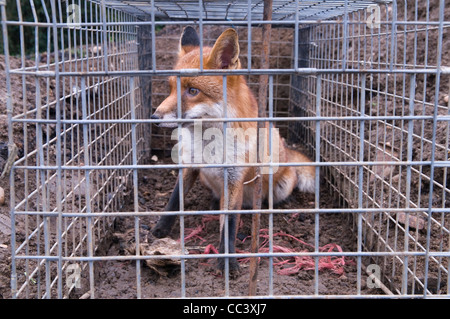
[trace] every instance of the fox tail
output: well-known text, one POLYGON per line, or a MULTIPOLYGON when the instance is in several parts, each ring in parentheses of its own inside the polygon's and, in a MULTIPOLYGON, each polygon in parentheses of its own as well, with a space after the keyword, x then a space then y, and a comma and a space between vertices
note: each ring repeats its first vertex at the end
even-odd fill
MULTIPOLYGON (((298 166, 295 167, 297 178, 297 187, 301 192, 305 192, 314 193, 315 189, 315 166, 298 166)), ((288 149, 288 157, 290 162, 312 162, 306 156, 294 150, 288 149)))

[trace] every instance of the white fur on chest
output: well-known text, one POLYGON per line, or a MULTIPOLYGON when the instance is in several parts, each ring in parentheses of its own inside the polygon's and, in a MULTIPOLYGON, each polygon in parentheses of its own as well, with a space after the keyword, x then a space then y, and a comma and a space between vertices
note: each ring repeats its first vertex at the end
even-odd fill
MULTIPOLYGON (((205 126, 203 122, 199 120, 192 125, 181 129, 181 131, 175 130, 171 138, 180 140, 174 147, 172 151, 172 158, 176 163, 181 162, 185 164, 228 164, 232 165, 252 162, 257 159, 248 154, 256 154, 256 132, 246 132, 242 129, 227 128, 225 134, 223 128, 223 124, 205 126), (178 151, 181 151, 180 156, 178 156, 178 151)), ((227 174, 229 182, 238 181, 242 180, 246 167, 238 166, 230 166, 225 174, 223 167, 200 167, 200 178, 204 185, 211 189, 215 196, 219 197, 224 184, 224 175, 227 174)))
POLYGON ((225 131, 221 123, 204 127, 203 121, 198 120, 191 126, 181 128, 181 131, 177 129, 172 133, 172 139, 180 141, 173 147, 172 154, 172 158, 176 163, 181 162, 187 164, 235 164, 256 163, 256 144, 257 142, 256 129, 252 128, 245 130, 241 128, 237 128, 228 127, 225 131))

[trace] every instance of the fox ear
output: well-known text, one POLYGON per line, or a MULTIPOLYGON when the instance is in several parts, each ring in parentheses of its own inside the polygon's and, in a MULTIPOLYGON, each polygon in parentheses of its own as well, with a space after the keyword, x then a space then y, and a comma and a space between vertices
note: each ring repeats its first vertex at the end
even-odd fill
POLYGON ((183 32, 180 39, 180 50, 179 55, 181 56, 187 53, 200 46, 200 42, 199 38, 195 29, 189 26, 187 26, 183 31, 183 32))
POLYGON ((236 69, 240 68, 239 55, 239 48, 238 37, 237 32, 231 28, 226 30, 220 35, 212 49, 207 65, 209 68, 224 69, 236 69))

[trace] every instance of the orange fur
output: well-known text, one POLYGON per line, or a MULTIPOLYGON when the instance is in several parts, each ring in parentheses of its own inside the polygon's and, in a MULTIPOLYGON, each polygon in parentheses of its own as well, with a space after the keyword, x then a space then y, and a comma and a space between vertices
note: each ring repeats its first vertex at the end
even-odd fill
MULTIPOLYGON (((198 76, 196 77, 181 77, 181 103, 182 113, 186 114, 200 104, 207 105, 213 107, 223 101, 223 76, 198 76), (197 89, 201 92, 196 96, 189 96, 187 90, 192 87, 197 89)), ((239 75, 227 75, 227 116, 235 118, 256 118, 258 114, 258 108, 256 100, 248 86, 244 77, 239 75)), ((229 61, 226 68, 231 69, 240 68, 238 39, 236 32, 232 29, 227 29, 218 39, 213 47, 203 47, 203 69, 212 69, 222 67, 221 60, 221 54, 227 50, 229 61)), ((311 166, 295 167, 279 167, 277 171, 273 176, 274 187, 278 187, 281 180, 286 184, 285 192, 281 192, 281 188, 276 201, 280 201, 286 198, 299 183, 299 179, 303 178, 309 181, 304 190, 313 192, 315 169, 311 166)), ((190 45, 180 48, 179 57, 174 69, 198 69, 200 65, 200 48, 190 45)), ((176 119, 177 107, 177 91, 176 76, 169 77, 170 94, 157 109, 155 114, 163 118, 165 114, 172 113, 176 119)), ((279 162, 311 162, 308 158, 299 152, 289 149, 284 145, 284 141, 280 139, 279 146, 279 162)), ((215 186, 218 181, 215 175, 202 174, 203 169, 199 176, 207 187, 212 189, 216 196, 221 196, 223 185, 215 186)), ((254 168, 245 169, 233 185, 242 188, 242 183, 254 178, 254 168)), ((234 128, 241 128, 245 130, 249 128, 257 129, 257 122, 230 122, 227 127, 234 128)), ((265 174, 263 178, 263 196, 267 199, 269 175, 265 174)), ((200 114, 199 118, 206 119, 215 115, 219 118, 223 116, 223 109, 213 114, 200 114)), ((268 137, 266 133, 265 147, 268 148, 268 137)), ((273 137, 279 139, 279 135, 273 137)))
MULTIPOLYGON (((223 76, 211 76, 180 77, 180 92, 177 92, 177 81, 175 76, 169 77, 170 94, 156 110, 154 116, 164 119, 177 119, 177 94, 181 93, 181 110, 183 118, 197 119, 222 118, 224 113, 223 76)), ((244 205, 248 207, 252 205, 255 167, 229 167, 228 172, 228 203, 224 199, 224 189, 223 168, 215 168, 185 169, 183 177, 187 181, 185 185, 192 185, 192 181, 198 176, 203 185, 211 190, 215 198, 220 199, 220 209, 240 209, 244 205)), ((273 178, 273 195, 274 203, 282 201, 288 197, 297 186, 302 191, 314 192, 315 170, 313 166, 288 167, 282 166, 274 169, 273 178)), ((203 47, 203 69, 239 69, 241 65, 239 58, 239 47, 237 34, 235 30, 227 29, 217 40, 214 47, 203 47)), ((247 84, 244 76, 236 75, 227 75, 227 117, 234 118, 258 118, 258 106, 255 98, 247 84)), ((200 48, 189 44, 180 47, 178 60, 174 68, 175 70, 186 69, 200 69, 200 48)), ((277 141, 278 149, 276 163, 297 162, 311 162, 306 156, 285 146, 284 141, 279 135, 277 130, 272 130, 272 144, 277 141)), ((257 130, 257 122, 237 122, 227 123, 230 129, 257 130)), ((268 199, 270 174, 262 174, 262 193, 263 199, 268 199)), ((256 154, 256 146, 249 142, 245 157, 246 162, 250 162, 250 155, 256 154)), ((269 135, 267 130, 264 136, 264 146, 266 153, 269 146, 269 135)), ((204 129, 213 126, 223 129, 223 123, 208 124, 204 121, 204 129)), ((174 120, 174 124, 161 126, 178 127, 174 120)), ((238 143, 245 143, 245 140, 238 138, 238 143)), ((188 31, 192 38, 193 29, 188 31)), ((184 127, 193 127, 189 123, 184 127)), ((270 124, 266 123, 266 129, 270 124)))

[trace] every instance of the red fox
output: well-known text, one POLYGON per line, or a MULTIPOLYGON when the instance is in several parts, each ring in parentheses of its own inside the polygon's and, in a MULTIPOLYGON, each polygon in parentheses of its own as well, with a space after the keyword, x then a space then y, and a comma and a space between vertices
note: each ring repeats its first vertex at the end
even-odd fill
MULTIPOLYGON (((161 122, 159 127, 178 128, 177 90, 181 93, 181 118, 200 121, 203 140, 199 147, 206 147, 205 136, 208 130, 214 129, 216 133, 223 133, 223 122, 208 122, 208 119, 223 118, 225 113, 228 118, 258 118, 258 104, 243 75, 226 75, 226 106, 223 89, 224 84, 222 75, 208 76, 181 77, 178 84, 175 76, 169 77, 170 94, 158 107, 151 118, 162 120, 174 120, 161 122)), ((187 168, 183 170, 183 196, 186 196, 198 177, 202 184, 213 192, 213 209, 222 209, 237 210, 252 206, 254 180, 258 177, 262 178, 262 200, 268 200, 270 174, 262 174, 255 177, 255 167, 246 167, 242 166, 231 166, 227 170, 228 201, 225 200, 224 168, 187 168)), ((178 59, 174 69, 200 69, 200 55, 203 55, 203 69, 240 69, 238 34, 234 29, 226 29, 216 41, 213 47, 203 47, 203 52, 200 52, 200 40, 195 30, 191 27, 186 27, 181 35, 178 59)), ((301 191, 314 193, 315 171, 313 166, 273 167, 273 200, 275 204, 286 199, 296 187, 301 191)), ((215 150, 222 162, 231 163, 238 158, 244 162, 252 163, 258 147, 248 135, 253 131, 256 135, 257 122, 245 121, 229 121, 227 125, 226 131, 233 131, 231 143, 226 143, 226 158, 221 151, 221 143, 215 150), (243 154, 235 154, 239 147, 243 150, 243 154)), ((279 136, 278 130, 272 128, 272 163, 301 162, 311 162, 306 156, 285 146, 284 140, 279 136)), ((159 238, 168 236, 177 216, 162 216, 152 231, 153 235, 159 238)), ((239 220, 239 214, 230 214, 228 230, 229 234, 228 253, 235 253, 235 241, 239 220)), ((185 154, 185 149, 195 147, 194 134, 182 135, 182 162, 192 162, 191 154, 185 154)), ((164 211, 178 211, 180 191, 178 181, 164 211)), ((221 215, 219 253, 225 253, 224 232, 224 219, 221 215)), ((239 268, 236 258, 229 258, 229 270, 237 272, 239 268)), ((190 122, 183 122, 183 129, 193 133, 195 125, 190 122)), ((265 149, 269 149, 269 134, 267 129, 262 138, 265 149)), ((218 258, 218 269, 224 270, 224 258, 218 258)), ((268 162, 266 156, 264 162, 268 162)), ((200 163, 208 162, 204 160, 200 163)))

